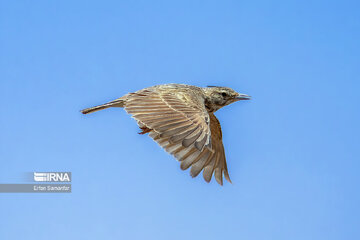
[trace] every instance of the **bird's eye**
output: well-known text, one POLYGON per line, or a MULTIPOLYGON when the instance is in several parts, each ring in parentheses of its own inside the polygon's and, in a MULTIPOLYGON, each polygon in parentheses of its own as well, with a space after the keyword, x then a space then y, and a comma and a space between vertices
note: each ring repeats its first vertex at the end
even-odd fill
POLYGON ((224 97, 228 96, 227 95, 227 93, 223 92, 220 94, 224 97))

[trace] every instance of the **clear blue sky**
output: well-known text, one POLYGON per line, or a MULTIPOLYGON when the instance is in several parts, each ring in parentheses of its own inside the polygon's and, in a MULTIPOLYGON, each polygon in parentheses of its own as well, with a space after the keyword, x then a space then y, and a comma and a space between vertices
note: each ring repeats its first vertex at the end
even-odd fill
POLYGON ((360 57, 360 1, 80 1, 18 1, 0 2, 0 162, 0 182, 17 182, 25 171, 71 171, 73 175, 73 194, 0 194, 0 239, 188 239, 323 240, 360 239, 359 149, 360 57), (201 86, 212 85, 228 86, 253 96, 253 100, 234 104, 216 113, 222 124, 229 170, 233 183, 220 187, 214 182, 208 184, 200 177, 192 179, 187 171, 181 171, 177 162, 148 137, 139 135, 136 123, 121 109, 111 109, 86 116, 80 114, 78 110, 117 98, 128 92, 161 83, 183 83, 201 86))

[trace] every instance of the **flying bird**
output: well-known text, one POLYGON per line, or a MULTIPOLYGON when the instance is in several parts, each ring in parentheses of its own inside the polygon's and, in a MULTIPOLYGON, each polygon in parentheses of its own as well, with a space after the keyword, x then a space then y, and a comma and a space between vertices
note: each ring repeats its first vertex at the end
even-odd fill
POLYGON ((166 84, 162 85, 158 85, 143 89, 136 92, 126 94, 122 97, 101 105, 81 110, 84 115, 111 107, 121 107, 136 120, 141 130, 140 134, 150 133, 148 135, 169 153, 173 155, 180 163, 181 170, 185 170, 191 167, 190 173, 192 177, 196 177, 202 170, 205 182, 210 182, 213 175, 219 184, 223 186, 223 176, 231 183, 227 167, 224 148, 222 141, 222 133, 220 123, 214 114, 219 109, 234 102, 241 100, 249 100, 250 96, 238 93, 232 89, 227 87, 210 86, 203 88, 195 86, 182 84, 166 84))

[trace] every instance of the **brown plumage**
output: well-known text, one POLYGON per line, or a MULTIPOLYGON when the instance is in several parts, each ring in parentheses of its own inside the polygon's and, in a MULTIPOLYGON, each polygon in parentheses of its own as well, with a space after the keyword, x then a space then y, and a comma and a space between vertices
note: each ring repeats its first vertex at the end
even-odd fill
POLYGON ((111 107, 123 107, 137 122, 141 130, 140 134, 148 133, 159 145, 181 162, 180 166, 183 171, 191 167, 190 173, 192 177, 196 177, 202 170, 205 181, 210 182, 213 175, 218 183, 223 185, 222 175, 230 182, 222 139, 221 125, 213 113, 222 107, 239 100, 247 100, 251 98, 244 94, 240 94, 229 88, 221 87, 214 87, 202 88, 194 86, 181 84, 164 84, 143 89, 136 92, 127 94, 120 98, 105 104, 82 110, 81 112, 85 114, 111 107))

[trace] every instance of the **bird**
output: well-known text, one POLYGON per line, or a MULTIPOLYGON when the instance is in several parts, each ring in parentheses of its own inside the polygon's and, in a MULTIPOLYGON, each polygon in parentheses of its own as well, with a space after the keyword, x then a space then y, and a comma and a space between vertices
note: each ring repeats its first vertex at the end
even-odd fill
POLYGON ((217 86, 198 87, 193 85, 179 84, 172 83, 152 86, 138 91, 129 93, 121 97, 107 103, 81 110, 81 113, 86 114, 112 107, 118 107, 123 108, 136 120, 138 125, 141 130, 140 134, 148 134, 155 141, 167 152, 174 156, 180 163, 180 169, 185 170, 191 167, 190 175, 195 178, 202 170, 204 181, 210 182, 213 175, 219 185, 223 185, 223 175, 227 181, 231 183, 227 167, 225 153, 222 138, 222 132, 220 123, 214 114, 218 110, 225 106, 240 100, 251 100, 250 96, 245 94, 241 94, 230 88, 217 86))

